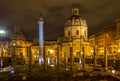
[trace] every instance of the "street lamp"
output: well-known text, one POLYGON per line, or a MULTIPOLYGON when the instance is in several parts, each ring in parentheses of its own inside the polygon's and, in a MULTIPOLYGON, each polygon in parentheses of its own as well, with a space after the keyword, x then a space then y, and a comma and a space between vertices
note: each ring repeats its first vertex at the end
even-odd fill
POLYGON ((57 47, 56 50, 56 61, 57 69, 59 72, 59 67, 60 69, 59 64, 59 47, 57 47))
POLYGON ((81 50, 82 60, 82 68, 84 71, 85 67, 85 54, 84 56, 85 51, 84 53, 85 47, 83 45, 81 50))
POLYGON ((97 46, 94 46, 94 55, 93 53, 94 57, 94 67, 96 67, 97 63, 96 52, 97 54, 97 46))
POLYGON ((107 57, 108 53, 108 49, 107 51, 109 42, 108 40, 109 34, 106 34, 105 37, 105 41, 104 54, 104 60, 105 66, 105 70, 107 70, 108 66, 108 55, 107 57))

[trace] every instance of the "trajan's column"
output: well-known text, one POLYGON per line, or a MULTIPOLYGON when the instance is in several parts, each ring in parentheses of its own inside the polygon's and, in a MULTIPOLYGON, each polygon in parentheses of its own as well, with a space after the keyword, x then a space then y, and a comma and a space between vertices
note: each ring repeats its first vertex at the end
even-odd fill
POLYGON ((43 30, 43 24, 44 22, 42 17, 41 16, 38 22, 39 26, 39 44, 40 48, 39 57, 39 65, 44 64, 43 53, 44 55, 44 43, 43 30))

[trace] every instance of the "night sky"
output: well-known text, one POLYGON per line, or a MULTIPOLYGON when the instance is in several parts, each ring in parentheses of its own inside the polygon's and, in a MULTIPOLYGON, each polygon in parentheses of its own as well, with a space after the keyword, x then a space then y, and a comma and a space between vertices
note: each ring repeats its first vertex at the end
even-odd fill
POLYGON ((30 40, 34 39, 38 37, 38 21, 41 13, 44 19, 44 35, 45 40, 56 40, 59 36, 63 36, 64 34, 64 29, 66 20, 70 17, 72 13, 71 12, 72 9, 75 4, 79 7, 80 11, 80 16, 85 18, 87 22, 89 30, 89 35, 90 35, 102 29, 111 25, 115 25, 115 22, 116 18, 120 16, 120 0, 1 0, 0 3, 0 29, 5 29, 10 36, 12 32, 13 34, 14 27, 15 25, 19 25, 23 34, 24 34, 26 39, 30 40))

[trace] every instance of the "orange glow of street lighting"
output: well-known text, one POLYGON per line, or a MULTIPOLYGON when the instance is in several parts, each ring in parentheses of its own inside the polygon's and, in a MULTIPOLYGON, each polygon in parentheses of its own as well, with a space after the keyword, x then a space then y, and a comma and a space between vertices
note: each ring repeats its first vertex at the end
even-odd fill
POLYGON ((51 49, 49 50, 51 54, 52 53, 55 52, 51 49))
POLYGON ((118 49, 118 53, 120 53, 120 49, 118 49))

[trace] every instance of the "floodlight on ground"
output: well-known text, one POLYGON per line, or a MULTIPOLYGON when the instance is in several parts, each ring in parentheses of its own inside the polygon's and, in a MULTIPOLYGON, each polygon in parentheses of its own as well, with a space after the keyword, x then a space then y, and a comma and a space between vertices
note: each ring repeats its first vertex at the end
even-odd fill
POLYGON ((55 67, 55 65, 53 64, 49 65, 52 67, 55 67))
POLYGON ((115 74, 115 70, 112 70, 112 73, 115 74))
POLYGON ((12 69, 11 74, 14 74, 14 70, 13 71, 12 69))
POLYGON ((81 68, 78 68, 78 70, 81 70, 81 68))
POLYGON ((83 63, 82 62, 81 59, 82 61, 81 57, 79 60, 79 64, 83 63))
POLYGON ((34 58, 38 57, 36 56, 38 55, 34 55, 34 58))
POLYGON ((67 67, 66 70, 67 71, 70 69, 67 67))

